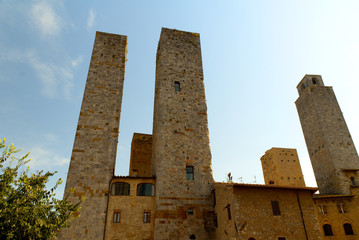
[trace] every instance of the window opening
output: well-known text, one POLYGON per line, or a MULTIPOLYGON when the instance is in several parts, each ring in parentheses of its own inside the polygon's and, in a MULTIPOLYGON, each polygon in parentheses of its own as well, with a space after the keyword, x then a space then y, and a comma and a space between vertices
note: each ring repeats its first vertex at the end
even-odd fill
POLYGON ((343 225, 344 229, 346 235, 354 235, 353 228, 352 230, 352 225, 348 223, 346 223, 343 225))
POLYGON ((347 212, 345 207, 344 203, 338 203, 337 207, 338 205, 338 209, 339 213, 346 213, 347 212))
POLYGON ((229 204, 226 206, 227 210, 228 220, 231 220, 231 215, 230 204, 229 204))
POLYGON ((274 216, 278 216, 282 214, 280 214, 279 202, 277 201, 271 201, 272 211, 274 216))
POLYGON ((325 205, 318 205, 319 212, 322 214, 327 214, 327 206, 325 205))
POLYGON ((251 237, 247 240, 255 240, 255 238, 251 237))
POLYGON ((354 187, 355 185, 355 178, 353 177, 349 178, 351 179, 351 182, 354 187))
POLYGON ((286 238, 284 237, 278 237, 278 240, 286 240, 286 238))
POLYGON ((176 81, 174 82, 175 92, 180 92, 180 82, 176 81))
POLYGON ((151 213, 149 212, 144 212, 144 216, 143 221, 145 223, 150 223, 151 213))
POLYGON ((193 233, 190 237, 191 240, 194 239, 196 239, 196 237, 193 233))
POLYGON ((190 208, 187 210, 187 214, 190 215, 194 215, 194 209, 192 208, 190 208))
POLYGON ((120 223, 121 217, 121 212, 114 212, 113 217, 113 223, 120 223))
POLYGON ((269 181, 269 184, 272 184, 270 185, 274 184, 274 181, 270 180, 272 181, 269 181))
POLYGON ((323 228, 325 236, 333 236, 332 228, 331 225, 327 224, 323 225, 323 228))
POLYGON ((149 183, 142 183, 137 186, 137 196, 154 196, 155 194, 155 188, 153 184, 149 183))
POLYGON ((116 182, 112 184, 112 195, 129 196, 130 192, 130 185, 128 183, 120 182, 116 182))
POLYGON ((192 166, 186 166, 186 179, 189 180, 194 180, 194 167, 192 166))

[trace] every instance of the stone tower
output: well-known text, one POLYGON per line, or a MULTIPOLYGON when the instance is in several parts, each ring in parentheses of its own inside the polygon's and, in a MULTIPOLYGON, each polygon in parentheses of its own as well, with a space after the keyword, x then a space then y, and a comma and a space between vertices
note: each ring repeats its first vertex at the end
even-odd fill
POLYGON ((114 173, 118 136, 125 69, 126 55, 127 37, 119 35, 97 32, 93 49, 84 95, 77 128, 65 190, 65 197, 73 187, 75 191, 70 200, 77 203, 83 195, 87 198, 81 205, 80 217, 73 220, 70 227, 63 229, 59 235, 58 239, 104 239, 104 233, 109 189, 109 185, 114 173))
POLYGON ((350 187, 358 183, 359 158, 350 134, 332 88, 324 85, 321 76, 317 75, 305 75, 297 87, 299 95, 296 104, 306 143, 319 189, 321 194, 350 194, 350 187))
POLYGON ((280 148, 272 148, 266 151, 264 155, 260 159, 261 161, 265 183, 267 185, 295 186, 296 187, 305 187, 305 184, 299 160, 296 149, 280 148))
POLYGON ((152 174, 156 176, 156 206, 155 229, 155 239, 211 239, 211 228, 206 222, 206 217, 213 211, 210 199, 213 183, 207 114, 199 34, 163 28, 161 34, 158 46, 156 64, 155 100, 154 107, 152 174))

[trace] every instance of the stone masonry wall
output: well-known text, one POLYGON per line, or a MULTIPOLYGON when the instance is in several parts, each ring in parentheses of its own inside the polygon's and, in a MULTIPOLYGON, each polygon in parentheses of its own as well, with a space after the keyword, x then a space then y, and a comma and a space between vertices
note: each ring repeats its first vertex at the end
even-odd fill
POLYGON ((261 161, 265 183, 265 184, 287 186, 296 186, 305 187, 305 184, 298 156, 296 149, 280 148, 272 148, 266 151, 264 155, 261 157, 261 161))
POLYGON ((312 197, 313 190, 300 189, 280 188, 241 184, 235 184, 215 183, 216 203, 215 209, 216 209, 218 224, 216 235, 216 240, 225 240, 229 239, 233 240, 248 239, 252 238, 257 239, 276 240, 283 236, 287 239, 305 239, 318 240, 322 239, 312 197), (271 201, 278 201, 280 214, 274 216, 271 201))
POLYGON ((129 174, 130 176, 143 177, 152 177, 151 170, 152 147, 152 135, 136 133, 133 134, 133 135, 131 147, 131 152, 130 163, 129 174))
POLYGON ((157 187, 156 200, 155 239, 188 239, 193 234, 198 239, 210 239, 211 232, 205 229, 204 213, 213 210, 210 201, 210 197, 213 182, 210 151, 206 103, 204 86, 200 43, 199 34, 163 28, 161 34, 157 52, 153 139, 152 174, 156 176, 157 187), (186 166, 193 167, 194 173, 193 180, 186 180, 186 166))
POLYGON ((123 196, 111 195, 109 199, 105 240, 154 240, 154 228, 155 206, 155 197, 151 196, 137 196, 137 190, 138 184, 145 183, 150 183, 155 185, 155 179, 153 178, 115 177, 111 183, 122 182, 130 184, 130 196, 123 196), (150 218, 149 222, 144 223, 144 212, 150 213, 150 218), (114 212, 120 213, 120 222, 114 222, 114 212))
MULTIPOLYGON (((332 88, 306 81, 312 76, 307 75, 298 86, 301 90, 300 97, 297 99, 296 104, 309 155, 311 160, 319 189, 321 194, 350 194, 350 189, 351 181, 346 172, 347 170, 355 172, 356 169, 359 169, 359 158, 350 134, 339 106, 332 88)), ((358 178, 357 174, 355 177, 358 178)))
POLYGON ((359 201, 358 196, 347 195, 335 196, 324 196, 318 195, 314 197, 314 201, 316 205, 316 210, 323 239, 340 240, 353 240, 358 239, 359 231, 359 201), (333 236, 325 236, 323 229, 324 224, 328 224, 332 227, 333 236), (346 235, 344 228, 344 224, 351 224, 353 231, 353 235, 346 235))
POLYGON ((125 68, 127 37, 119 35, 97 32, 94 45, 80 114, 66 183, 65 196, 68 194, 71 188, 75 188, 75 192, 69 199, 74 202, 78 202, 80 197, 85 195, 86 199, 81 205, 80 217, 72 221, 70 228, 63 229, 59 235, 59 239, 103 239, 105 226, 108 197, 109 184, 114 172, 119 128, 121 107, 125 68))

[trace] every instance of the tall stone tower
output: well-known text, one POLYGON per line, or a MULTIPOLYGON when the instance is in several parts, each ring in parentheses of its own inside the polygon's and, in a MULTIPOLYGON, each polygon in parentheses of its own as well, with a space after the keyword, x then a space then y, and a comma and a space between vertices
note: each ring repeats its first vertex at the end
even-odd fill
POLYGON ((205 222, 209 212, 213 211, 210 199, 213 183, 207 114, 199 34, 162 28, 157 53, 153 133, 153 141, 152 174, 156 176, 156 205, 155 228, 155 239, 210 239, 211 228, 205 222))
POLYGON ((265 184, 270 185, 290 186, 299 187, 305 187, 305 184, 299 160, 296 149, 282 148, 272 148, 266 151, 264 155, 260 159, 261 161, 265 183, 265 184))
POLYGON ((81 205, 80 217, 72 221, 70 228, 63 229, 59 235, 58 239, 103 239, 104 235, 109 188, 109 185, 114 173, 118 136, 125 69, 126 55, 127 37, 119 35, 97 32, 94 45, 82 104, 66 184, 65 195, 68 194, 71 188, 75 188, 75 192, 71 196, 70 200, 77 203, 83 195, 87 198, 81 205))
POLYGON ((321 194, 350 194, 350 186, 358 184, 359 158, 350 134, 332 88, 324 85, 321 76, 317 75, 305 75, 297 87, 299 94, 296 104, 309 155, 312 163, 318 186, 321 194))

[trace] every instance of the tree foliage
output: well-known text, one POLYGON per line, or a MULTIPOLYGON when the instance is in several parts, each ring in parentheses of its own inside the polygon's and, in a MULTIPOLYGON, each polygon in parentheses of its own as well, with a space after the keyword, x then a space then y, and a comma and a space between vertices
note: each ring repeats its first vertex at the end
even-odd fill
POLYGON ((68 201, 68 196, 61 200, 55 199, 55 189, 63 182, 60 178, 52 189, 47 190, 45 186, 49 179, 56 173, 40 171, 31 174, 26 164, 30 161, 29 157, 29 153, 21 157, 17 157, 21 149, 17 150, 12 143, 10 146, 5 145, 5 140, 0 140, 0 151, 2 151, 0 158, 0 239, 22 239, 26 240, 39 239, 49 239, 55 237, 59 229, 69 226, 69 220, 73 217, 73 213, 77 212, 80 208, 79 203, 73 204, 68 201))

